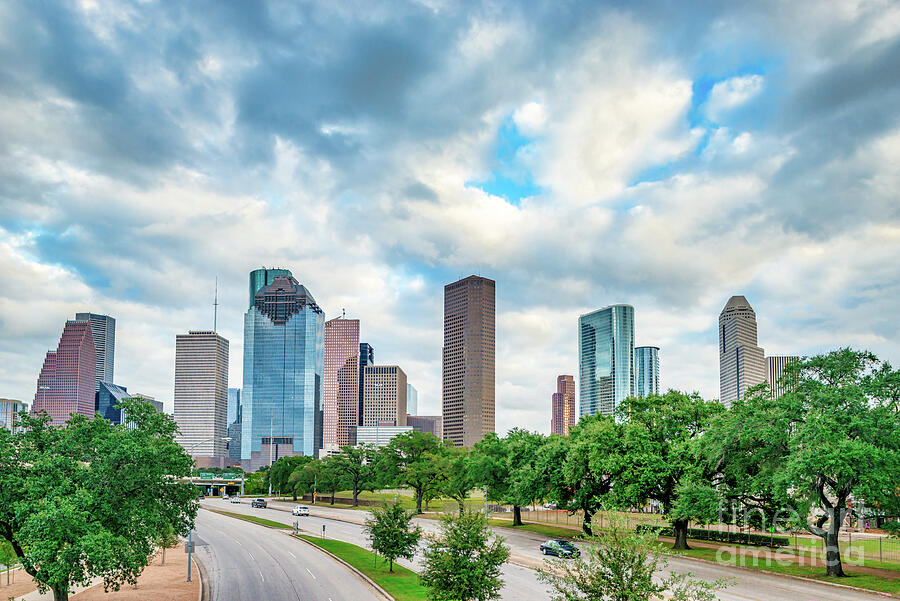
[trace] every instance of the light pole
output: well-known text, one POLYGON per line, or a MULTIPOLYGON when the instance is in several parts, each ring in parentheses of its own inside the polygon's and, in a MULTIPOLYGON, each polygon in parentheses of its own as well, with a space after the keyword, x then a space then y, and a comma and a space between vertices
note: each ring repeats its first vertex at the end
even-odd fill
POLYGON ((46 385, 42 385, 37 387, 41 392, 41 396, 42 410, 47 411, 46 405, 46 401, 45 397, 46 395, 46 391, 50 390, 50 386, 46 385))
MULTIPOLYGON (((193 469, 194 462, 193 457, 193 452, 196 447, 207 442, 215 440, 220 440, 227 443, 231 441, 231 437, 214 437, 216 436, 199 441, 191 446, 188 452, 191 457, 190 478, 192 493, 193 496, 194 492, 193 469)), ((188 546, 188 559, 187 582, 191 582, 192 541, 192 528, 189 529, 188 546)))

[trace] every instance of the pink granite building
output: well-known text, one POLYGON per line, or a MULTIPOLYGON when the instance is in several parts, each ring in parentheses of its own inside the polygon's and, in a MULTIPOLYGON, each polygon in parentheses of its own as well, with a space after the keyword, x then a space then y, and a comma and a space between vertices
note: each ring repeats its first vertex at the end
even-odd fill
POLYGON ((359 319, 345 319, 341 317, 325 322, 324 339, 323 424, 323 449, 334 450, 351 444, 351 428, 355 428, 359 422, 360 390, 359 343, 359 319))
POLYGON ((38 380, 36 392, 32 406, 32 415, 44 410, 51 416, 53 425, 62 425, 67 421, 72 413, 80 414, 90 417, 94 417, 96 378, 96 354, 90 322, 67 321, 56 351, 48 351, 38 380))
POLYGON ((571 428, 575 426, 576 422, 575 399, 575 388, 573 375, 560 375, 557 379, 557 392, 552 395, 552 407, 551 434, 568 435, 571 428))

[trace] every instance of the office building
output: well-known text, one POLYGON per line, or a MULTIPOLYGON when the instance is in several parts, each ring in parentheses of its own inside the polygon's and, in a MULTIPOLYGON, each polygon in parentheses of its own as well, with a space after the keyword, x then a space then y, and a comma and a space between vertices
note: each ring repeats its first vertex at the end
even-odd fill
POLYGON ((631 305, 615 304, 580 316, 578 322, 579 388, 580 416, 599 414, 610 416, 624 399, 635 394, 634 352, 634 309, 631 305))
POLYGON ((274 269, 260 268, 250 272, 249 277, 249 297, 248 308, 253 307, 257 292, 263 288, 272 284, 275 278, 279 276, 289 278, 293 277, 291 271, 287 269, 274 269))
POLYGON ((359 380, 358 415, 358 425, 362 425, 363 413, 363 406, 364 368, 369 365, 374 365, 374 348, 369 344, 364 342, 360 343, 359 362, 359 380))
POLYGON ((386 425, 401 426, 407 426, 406 396, 407 386, 407 378, 405 372, 397 366, 376 366, 366 366, 364 373, 364 401, 363 426, 382 426, 386 425))
POLYGON ((636 396, 642 397, 650 395, 656 395, 660 394, 659 381, 659 360, 658 356, 659 348, 654 346, 641 346, 635 348, 636 396))
POLYGON ((117 425, 122 423, 121 410, 117 407, 122 401, 130 397, 125 387, 120 386, 107 382, 101 382, 99 388, 95 394, 95 411, 97 415, 108 420, 112 423, 117 425))
POLYGON ((231 439, 228 444, 228 457, 231 464, 240 463, 241 443, 241 418, 242 410, 240 394, 241 388, 228 388, 228 400, 227 437, 231 439))
POLYGON ((407 384, 407 415, 417 415, 418 400, 418 396, 417 389, 413 386, 411 384, 407 384))
POLYGON ((407 415, 407 426, 413 427, 413 430, 425 433, 430 433, 441 439, 443 438, 442 425, 442 416, 421 416, 407 415))
POLYGON ((67 321, 62 334, 56 351, 47 351, 37 384, 37 388, 32 406, 32 414, 44 411, 51 416, 53 425, 60 425, 68 421, 70 414, 76 413, 90 418, 94 417, 96 382, 96 355, 90 321, 67 321))
POLYGON ((227 423, 230 424, 239 421, 240 407, 241 402, 240 398, 241 388, 228 388, 227 409, 227 423))
POLYGON ((774 398, 778 398, 790 389, 790 384, 781 381, 784 369, 789 364, 799 360, 799 356, 773 356, 766 357, 767 377, 768 383, 774 398))
POLYGON ((256 294, 253 306, 246 312, 244 322, 244 356, 243 360, 241 460, 244 471, 255 471, 282 456, 304 455, 315 457, 322 444, 322 406, 324 363, 324 313, 308 290, 292 277, 277 275, 270 284, 260 289, 256 294))
POLYGON ((6 399, 0 398, 0 428, 9 430, 14 433, 20 430, 18 424, 20 420, 20 412, 28 410, 28 405, 21 401, 10 399, 6 399))
POLYGON ((99 391, 101 382, 114 382, 115 335, 116 327, 116 321, 113 317, 85 312, 75 314, 75 321, 84 322, 90 322, 94 342, 96 357, 96 383, 95 390, 99 391))
POLYGON ((174 416, 179 428, 178 442, 190 453, 199 467, 225 467, 227 455, 225 439, 227 432, 228 375, 229 342, 215 331, 190 331, 189 334, 176 335, 174 406, 174 416))
POLYGON ((395 437, 413 430, 411 426, 355 426, 351 431, 351 446, 369 445, 376 447, 384 447, 395 437))
POLYGON ((350 429, 359 424, 359 395, 360 385, 359 378, 360 350, 359 333, 360 323, 358 319, 347 319, 340 317, 325 322, 324 337, 323 432, 323 448, 339 448, 350 444, 350 429))
POLYGON ((573 375, 560 375, 557 379, 557 391, 552 396, 551 434, 564 435, 568 435, 571 428, 575 426, 576 422, 575 387, 573 375))
POLYGON ((495 428, 495 281, 474 275, 444 286, 444 341, 442 355, 442 417, 444 438, 457 446, 471 447, 495 428))
POLYGON ((763 349, 757 346, 757 324, 755 312, 744 296, 732 296, 720 314, 719 319, 720 385, 720 401, 728 407, 735 400, 742 398, 748 389, 766 381, 766 365, 763 349))

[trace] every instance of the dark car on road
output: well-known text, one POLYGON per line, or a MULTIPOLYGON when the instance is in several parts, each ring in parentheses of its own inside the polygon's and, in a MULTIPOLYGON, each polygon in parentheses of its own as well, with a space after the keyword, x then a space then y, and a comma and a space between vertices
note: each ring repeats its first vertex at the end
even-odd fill
POLYGON ((547 555, 552 555, 564 558, 570 558, 579 556, 580 552, 570 541, 559 539, 551 539, 541 544, 540 547, 542 554, 547 555))
POLYGON ((265 508, 267 507, 267 503, 265 499, 260 498, 253 500, 251 503, 251 507, 256 508, 265 508))

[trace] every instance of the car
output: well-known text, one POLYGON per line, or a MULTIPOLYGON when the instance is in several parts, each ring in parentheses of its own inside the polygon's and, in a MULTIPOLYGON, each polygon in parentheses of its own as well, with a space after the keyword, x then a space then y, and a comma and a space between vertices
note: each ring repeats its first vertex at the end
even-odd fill
POLYGON ((231 496, 230 499, 230 503, 233 504, 240 504, 241 502, 239 497, 237 496, 231 496))
POLYGON ((540 544, 540 550, 543 555, 552 555, 563 558, 570 558, 580 556, 580 551, 571 542, 563 539, 552 539, 540 544))
POLYGON ((267 504, 266 500, 261 498, 256 498, 258 499, 254 499, 251 503, 251 507, 256 508, 266 508, 267 504))
POLYGON ((229 498, 229 495, 227 494, 223 494, 222 497, 223 500, 229 498))
POLYGON ((297 516, 308 516, 310 515, 309 511, 309 507, 304 505, 296 505, 292 510, 292 515, 297 516))

